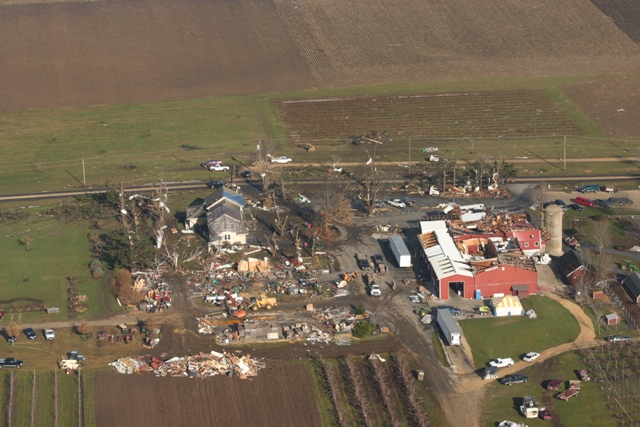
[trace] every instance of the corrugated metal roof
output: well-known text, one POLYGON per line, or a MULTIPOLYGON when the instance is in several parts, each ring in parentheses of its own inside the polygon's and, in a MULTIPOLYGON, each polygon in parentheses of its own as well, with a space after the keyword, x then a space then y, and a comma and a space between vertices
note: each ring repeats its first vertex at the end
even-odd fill
POLYGON ((426 256, 438 280, 456 275, 460 275, 468 277, 473 277, 472 268, 462 255, 456 246, 454 240, 448 232, 444 221, 423 221, 420 223, 423 234, 418 236, 420 242, 426 256))

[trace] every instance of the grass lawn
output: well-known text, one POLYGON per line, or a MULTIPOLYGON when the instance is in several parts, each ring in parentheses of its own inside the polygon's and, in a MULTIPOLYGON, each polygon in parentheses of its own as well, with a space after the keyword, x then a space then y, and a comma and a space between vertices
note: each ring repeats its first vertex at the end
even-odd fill
MULTIPOLYGON (((562 84, 580 79, 566 78, 489 79, 319 89, 261 95, 210 98, 131 105, 96 106, 76 109, 32 110, 0 113, 0 136, 4 150, 12 155, 0 161, 0 194, 6 194, 81 187, 83 176, 82 162, 84 158, 87 185, 101 186, 115 175, 130 184, 164 181, 205 180, 211 177, 224 178, 226 174, 211 174, 198 166, 206 159, 219 158, 230 164, 246 164, 252 162, 258 139, 267 139, 276 146, 275 155, 289 154, 297 161, 328 162, 333 155, 341 155, 344 161, 368 160, 363 149, 339 142, 318 148, 316 153, 308 154, 300 148, 292 146, 286 138, 283 123, 276 113, 271 101, 279 98, 318 98, 376 94, 385 95, 477 90, 481 91, 525 89, 545 90, 585 132, 585 137, 570 138, 567 144, 567 157, 626 156, 624 149, 615 142, 592 138, 604 136, 593 121, 563 93, 562 84)), ((561 137, 529 139, 480 139, 474 142, 475 150, 469 150, 467 139, 447 142, 441 155, 451 159, 473 159, 479 151, 495 159, 526 155, 532 158, 540 158, 540 164, 523 165, 521 175, 562 174, 557 159, 563 155, 563 142, 561 137)), ((408 161, 409 141, 397 140, 392 147, 380 147, 378 153, 383 160, 408 161)), ((633 164, 590 164, 590 173, 635 170, 633 164)), ((420 149, 438 142, 425 138, 424 142, 414 139, 412 147, 414 161, 423 157, 420 149)), ((584 174, 584 165, 568 163, 566 174, 584 174)))
POLYGON ((525 310, 534 309, 538 315, 537 319, 531 319, 526 316, 499 318, 479 318, 460 321, 463 332, 471 348, 476 368, 485 367, 488 361, 497 357, 518 359, 524 354, 531 351, 539 352, 548 348, 572 341, 578 336, 580 329, 576 320, 562 305, 557 302, 541 296, 534 296, 521 300, 525 310))
POLYGON ((559 392, 564 390, 564 385, 556 392, 548 391, 542 387, 549 378, 559 378, 564 380, 577 379, 574 371, 580 368, 579 357, 576 353, 569 352, 556 357, 545 363, 544 367, 540 364, 533 365, 522 372, 530 377, 530 382, 509 387, 503 385, 496 381, 488 387, 484 405, 485 411, 482 417, 482 427, 495 427, 496 423, 506 419, 518 422, 526 422, 529 427, 548 426, 551 422, 538 419, 525 420, 518 412, 524 395, 530 395, 536 398, 540 406, 546 406, 552 413, 553 417, 565 426, 586 426, 613 427, 617 425, 615 420, 605 406, 599 384, 592 382, 583 383, 580 394, 566 402, 552 397, 559 392))
MULTIPOLYGON (((81 221, 61 222, 59 218, 42 217, 33 214, 26 220, 0 222, 0 235, 2 239, 0 246, 0 269, 3 273, 0 277, 0 300, 7 301, 17 298, 30 298, 43 301, 44 307, 60 307, 60 315, 48 315, 44 313, 7 313, 7 319, 22 323, 28 321, 63 320, 67 318, 67 284, 66 275, 72 275, 77 281, 77 291, 88 296, 88 310, 77 317, 93 317, 106 314, 117 303, 104 296, 105 283, 91 279, 88 265, 90 261, 90 243, 87 239, 88 223, 81 221), (30 252, 18 241, 28 235, 32 239, 30 252)), ((0 303, 6 307, 11 305, 0 303)))

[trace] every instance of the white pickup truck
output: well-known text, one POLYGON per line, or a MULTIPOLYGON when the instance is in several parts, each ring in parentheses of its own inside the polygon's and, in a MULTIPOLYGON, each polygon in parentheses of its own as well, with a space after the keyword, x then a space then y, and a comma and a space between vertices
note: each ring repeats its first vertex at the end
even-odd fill
POLYGON ((291 163, 292 161, 292 159, 285 156, 281 156, 279 157, 271 157, 271 163, 277 163, 282 164, 291 163))
POLYGON ((231 168, 228 166, 226 166, 219 164, 215 165, 213 165, 208 167, 208 170, 213 172, 214 171, 227 171, 231 168))

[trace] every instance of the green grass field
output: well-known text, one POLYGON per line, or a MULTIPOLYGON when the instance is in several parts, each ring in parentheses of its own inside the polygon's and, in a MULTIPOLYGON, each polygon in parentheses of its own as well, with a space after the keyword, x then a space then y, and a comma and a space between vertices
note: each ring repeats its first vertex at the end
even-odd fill
MULTIPOLYGON (((106 283, 91 279, 88 265, 90 261, 90 244, 87 239, 88 223, 81 221, 60 222, 60 218, 52 218, 39 216, 34 213, 26 221, 0 222, 0 235, 3 241, 0 247, 0 269, 3 273, 0 277, 0 293, 2 301, 8 301, 17 298, 30 298, 43 301, 45 307, 60 307, 60 315, 41 313, 7 313, 7 319, 22 323, 27 321, 62 320, 67 319, 67 284, 66 275, 71 275, 77 280, 76 291, 88 296, 87 311, 77 317, 93 317, 108 314, 115 305, 115 299, 105 296, 106 283), (18 240, 27 235, 32 239, 31 250, 27 252, 26 246, 20 244, 18 240)), ((24 304, 18 301, 16 305, 24 304)), ((109 279, 105 276, 104 282, 109 279)))
MULTIPOLYGON (((553 417, 565 426, 586 426, 613 427, 617 425, 615 420, 605 406, 600 389, 600 385, 594 382, 583 383, 580 394, 566 402, 552 397, 559 392, 564 390, 564 384, 558 392, 548 391, 542 387, 549 378, 559 378, 564 380, 577 379, 574 371, 582 367, 579 362, 579 356, 574 353, 565 353, 546 362, 552 367, 543 373, 539 363, 521 372, 531 377, 528 383, 511 386, 505 386, 496 381, 488 387, 484 406, 485 410, 482 419, 482 427, 495 427, 496 423, 506 419, 518 422, 526 422, 518 411, 523 396, 530 395, 536 398, 540 406, 546 406, 552 413, 553 417)), ((551 422, 538 419, 527 419, 526 423, 529 427, 546 426, 551 422)))
POLYGON ((532 296, 521 301, 525 309, 534 309, 538 315, 537 319, 531 319, 526 316, 518 317, 496 318, 483 319, 479 318, 460 321, 464 336, 471 348, 476 369, 484 367, 488 361, 497 357, 519 359, 524 354, 531 351, 539 352, 548 348, 572 341, 578 336, 580 329, 577 322, 570 312, 557 302, 541 296, 532 296))
MULTIPOLYGON (((0 162, 0 195, 83 187, 82 162, 84 158, 87 186, 100 186, 115 176, 131 184, 164 181, 205 180, 213 175, 199 167, 199 163, 210 158, 218 158, 241 167, 253 162, 258 139, 268 139, 276 146, 275 153, 292 155, 295 161, 328 162, 335 153, 345 160, 367 159, 363 148, 342 144, 319 149, 314 153, 307 153, 302 149, 290 146, 284 135, 283 125, 272 104, 274 98, 317 98, 373 94, 384 95, 475 90, 541 89, 550 95, 566 113, 569 118, 586 132, 586 136, 570 138, 567 148, 568 157, 625 155, 624 147, 617 142, 604 139, 600 130, 577 106, 566 97, 560 86, 577 78, 532 78, 524 79, 475 80, 354 87, 290 92, 267 95, 209 98, 136 105, 116 105, 89 107, 80 109, 32 110, 0 114, 0 136, 6 153, 12 153, 0 162)), ((540 164, 523 167, 523 175, 558 174, 557 160, 562 154, 562 134, 551 138, 476 140, 472 148, 468 139, 452 141, 413 140, 411 160, 422 159, 422 145, 440 145, 443 157, 451 159, 474 159, 478 153, 508 159, 518 156, 540 157, 540 164)), ((391 148, 381 147, 379 153, 382 160, 407 161, 409 157, 409 141, 397 140, 391 148)), ((591 173, 606 172, 613 167, 601 164, 590 166, 591 173)), ((585 169, 580 165, 568 165, 568 174, 585 169)), ((623 165, 631 171, 634 165, 623 165)))

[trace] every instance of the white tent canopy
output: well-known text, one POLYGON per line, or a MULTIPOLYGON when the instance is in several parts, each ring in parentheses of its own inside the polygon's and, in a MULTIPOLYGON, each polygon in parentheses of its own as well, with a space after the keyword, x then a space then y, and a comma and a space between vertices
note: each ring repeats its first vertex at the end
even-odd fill
POLYGON ((524 310, 522 305, 517 297, 507 295, 507 296, 498 297, 492 299, 492 306, 494 315, 498 317, 507 316, 519 316, 524 315, 524 310))

